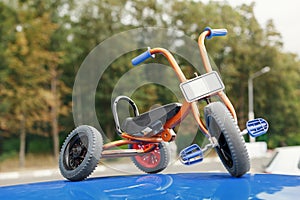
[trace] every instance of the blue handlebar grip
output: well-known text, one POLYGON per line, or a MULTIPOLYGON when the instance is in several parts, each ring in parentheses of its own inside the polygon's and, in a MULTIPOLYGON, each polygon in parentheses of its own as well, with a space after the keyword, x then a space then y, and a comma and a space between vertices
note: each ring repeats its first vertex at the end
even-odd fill
POLYGON ((223 36, 227 35, 227 29, 211 29, 210 27, 206 27, 204 30, 204 31, 208 31, 211 33, 207 36, 205 37, 208 39, 210 39, 215 36, 223 36))
POLYGON ((143 62, 148 59, 148 58, 153 57, 150 52, 150 50, 147 50, 147 51, 141 54, 133 59, 132 60, 132 64, 135 66, 143 62))

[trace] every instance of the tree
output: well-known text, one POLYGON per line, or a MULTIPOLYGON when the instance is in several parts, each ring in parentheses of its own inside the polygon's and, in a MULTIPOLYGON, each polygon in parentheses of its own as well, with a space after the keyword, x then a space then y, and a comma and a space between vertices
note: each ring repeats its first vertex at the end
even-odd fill
POLYGON ((6 68, 8 61, 5 55, 5 52, 8 47, 9 42, 13 41, 15 30, 14 23, 15 25, 17 20, 15 11, 0 1, 0 19, 1 23, 0 32, 0 61, 1 59, 0 66, 0 97, 1 95, 0 102, 0 156, 3 152, 3 147, 2 143, 5 137, 9 136, 10 134, 8 123, 10 119, 7 114, 8 110, 9 112, 10 103, 7 98, 7 95, 10 93, 6 86, 9 79, 9 69, 6 68))
MULTIPOLYGON (((26 133, 27 131, 34 132, 36 123, 40 121, 47 124, 51 119, 48 114, 50 109, 53 109, 57 101, 53 92, 53 88, 49 91, 47 88, 55 75, 51 69, 58 65, 60 61, 60 54, 57 52, 52 52, 48 50, 51 34, 57 29, 57 25, 51 22, 48 14, 37 15, 25 6, 23 7, 21 3, 18 8, 17 16, 18 24, 15 24, 16 29, 15 38, 8 45, 5 55, 8 61, 6 68, 9 73, 6 85, 7 92, 3 91, 2 95, 6 96, 6 100, 10 102, 9 115, 13 120, 10 121, 9 129, 12 130, 18 128, 12 124, 20 124, 20 165, 24 167, 25 159, 25 149, 26 133), (49 73, 50 70, 52 74, 49 73)), ((52 122, 56 116, 52 114, 52 122)))

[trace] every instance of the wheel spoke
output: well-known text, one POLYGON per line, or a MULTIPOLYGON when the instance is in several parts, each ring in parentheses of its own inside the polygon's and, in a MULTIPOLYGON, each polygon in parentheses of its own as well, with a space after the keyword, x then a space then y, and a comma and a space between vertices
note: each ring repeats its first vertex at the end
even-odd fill
POLYGON ((218 150, 220 154, 222 160, 223 158, 224 162, 226 162, 229 167, 232 167, 233 165, 232 155, 231 154, 230 149, 224 136, 224 134, 222 131, 220 134, 219 141, 218 139, 219 145, 218 150))
POLYGON ((87 151, 86 147, 82 141, 83 138, 84 140, 84 137, 77 135, 72 138, 68 146, 67 147, 65 159, 66 167, 69 169, 73 170, 77 168, 83 161, 86 155, 87 151))
POLYGON ((231 159, 231 154, 226 151, 223 150, 224 156, 228 159, 226 160, 231 159))
MULTIPOLYGON (((159 164, 160 162, 160 150, 158 146, 155 149, 143 155, 139 156, 135 156, 136 161, 141 165, 144 167, 149 168, 153 168, 159 164)), ((134 146, 132 147, 136 149, 141 149, 146 150, 144 149, 148 149, 154 144, 144 144, 146 145, 140 144, 132 145, 134 146)))

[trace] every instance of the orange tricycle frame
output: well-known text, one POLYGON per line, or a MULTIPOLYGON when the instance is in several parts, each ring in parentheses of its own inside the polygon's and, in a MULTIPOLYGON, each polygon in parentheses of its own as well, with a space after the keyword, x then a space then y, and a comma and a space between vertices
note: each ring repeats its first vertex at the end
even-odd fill
MULTIPOLYGON (((120 133, 120 136, 125 139, 105 144, 103 147, 104 150, 103 155, 105 157, 113 157, 113 154, 105 153, 108 149, 118 146, 129 144, 140 143, 158 143, 166 140, 167 137, 170 142, 170 130, 172 129, 182 121, 184 120, 187 115, 191 112, 201 131, 206 137, 210 138, 211 136, 205 124, 200 117, 200 114, 196 102, 187 102, 185 99, 179 112, 173 117, 167 121, 164 125, 164 132, 154 137, 147 138, 143 137, 135 137, 124 132, 120 133)), ((181 83, 188 81, 180 68, 173 55, 167 50, 163 48, 154 48, 149 50, 151 55, 158 54, 164 55, 175 72, 178 78, 181 83)), ((212 69, 205 46, 204 41, 207 36, 210 35, 210 31, 206 30, 199 35, 198 42, 198 46, 200 51, 200 55, 206 72, 208 73, 212 71, 212 69)), ((221 100, 226 106, 229 110, 234 119, 237 121, 237 116, 234 108, 232 104, 229 99, 223 91, 217 93, 221 100)), ((139 150, 142 152, 134 152, 137 153, 145 153, 151 151, 152 147, 145 150, 139 150)), ((134 155, 129 153, 123 155, 134 155)))

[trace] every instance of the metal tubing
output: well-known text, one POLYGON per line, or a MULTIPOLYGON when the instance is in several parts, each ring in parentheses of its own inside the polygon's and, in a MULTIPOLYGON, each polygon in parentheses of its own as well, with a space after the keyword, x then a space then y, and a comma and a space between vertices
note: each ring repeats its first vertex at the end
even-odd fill
POLYGON ((116 147, 130 144, 134 144, 138 142, 137 141, 127 140, 117 140, 119 141, 115 141, 105 144, 104 146, 103 144, 103 149, 105 150, 116 147))
MULTIPOLYGON (((208 56, 205 46, 204 41, 206 37, 206 36, 210 34, 210 31, 205 31, 201 33, 198 39, 198 44, 200 52, 200 56, 201 56, 204 67, 207 73, 211 72, 212 70, 212 69, 208 56)), ((236 122, 237 120, 237 116, 234 107, 224 92, 222 91, 223 92, 219 92, 218 95, 222 101, 226 106, 229 110, 231 114, 235 120, 236 122)))
POLYGON ((139 149, 121 149, 123 150, 119 149, 121 150, 106 150, 102 152, 101 157, 102 158, 109 158, 126 157, 136 156, 138 155, 146 153, 143 150, 139 149))
POLYGON ((150 53, 152 54, 161 53, 165 56, 174 70, 178 77, 181 83, 182 82, 186 82, 186 78, 182 71, 178 65, 178 64, 173 56, 168 50, 161 48, 152 48, 154 49, 150 49, 150 53))
POLYGON ((159 143, 163 141, 161 137, 151 137, 147 138, 143 137, 135 137, 125 133, 122 133, 121 137, 122 135, 122 137, 127 139, 134 140, 142 142, 155 143, 159 143))

